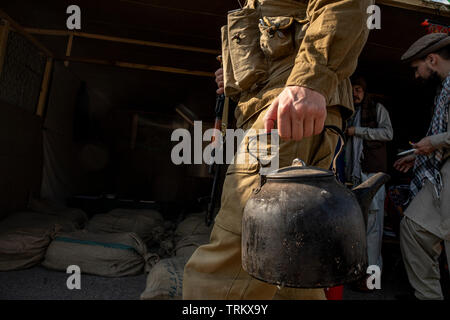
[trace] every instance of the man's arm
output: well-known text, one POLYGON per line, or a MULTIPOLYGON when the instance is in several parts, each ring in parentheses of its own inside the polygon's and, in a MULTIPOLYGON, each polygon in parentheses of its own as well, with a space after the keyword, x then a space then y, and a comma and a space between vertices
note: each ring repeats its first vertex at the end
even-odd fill
MULTIPOLYGON (((446 149, 450 149, 450 131, 445 132, 447 133, 442 133, 437 135, 429 136, 431 144, 432 144, 434 148, 438 149, 442 148, 446 149)), ((450 129, 450 124, 448 126, 450 129)))
POLYGON ((374 0, 310 0, 308 4, 307 15, 310 25, 307 30, 297 56, 294 67, 287 82, 287 86, 302 86, 321 93, 328 102, 335 91, 339 82, 351 75, 356 69, 358 58, 366 42, 369 32, 367 25, 367 7, 374 4, 374 0))
POLYGON ((271 131, 277 122, 280 138, 299 140, 322 132, 327 113, 326 108, 339 83, 350 76, 356 68, 358 58, 367 39, 369 31, 367 25, 367 7, 375 2, 372 0, 310 0, 308 3, 307 14, 309 25, 296 58, 295 63, 287 82, 286 87, 274 101, 266 113, 264 121, 266 130, 271 131))
POLYGON ((381 104, 377 104, 377 122, 378 126, 377 128, 359 127, 355 127, 355 131, 354 135, 359 137, 365 140, 386 141, 391 141, 393 138, 393 130, 391 122, 388 111, 381 104))

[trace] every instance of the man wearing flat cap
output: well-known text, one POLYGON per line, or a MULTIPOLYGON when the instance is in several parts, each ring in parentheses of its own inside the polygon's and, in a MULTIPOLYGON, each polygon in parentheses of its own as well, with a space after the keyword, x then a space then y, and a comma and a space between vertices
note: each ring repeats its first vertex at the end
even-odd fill
POLYGON ((413 167, 414 177, 410 185, 411 193, 410 202, 400 226, 400 243, 402 254, 409 280, 415 291, 415 297, 422 300, 429 299, 443 300, 443 295, 440 283, 440 273, 438 260, 442 250, 441 243, 444 242, 447 258, 450 258, 450 136, 449 115, 450 93, 450 36, 446 34, 430 34, 421 38, 412 45, 403 56, 402 60, 410 63, 415 72, 416 79, 421 79, 428 82, 438 80, 440 84, 439 91, 436 97, 433 117, 426 137, 413 145, 415 153, 400 159, 393 165, 399 171, 406 172, 413 167))

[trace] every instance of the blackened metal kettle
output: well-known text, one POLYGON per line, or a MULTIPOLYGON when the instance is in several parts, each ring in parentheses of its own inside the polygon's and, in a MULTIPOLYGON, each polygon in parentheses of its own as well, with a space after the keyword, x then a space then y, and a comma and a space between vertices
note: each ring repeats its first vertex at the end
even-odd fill
MULTIPOLYGON (((331 287, 351 282, 359 279, 366 274, 367 266, 366 225, 368 209, 373 197, 381 186, 389 180, 389 176, 383 173, 379 173, 351 191, 337 180, 334 171, 306 166, 301 160, 295 159, 292 166, 279 169, 265 176, 261 176, 261 185, 253 193, 244 210, 242 225, 242 266, 253 277, 268 283, 282 286, 298 288, 310 288, 331 287)), ((328 127, 338 132, 343 140, 343 134, 338 128, 328 127)))

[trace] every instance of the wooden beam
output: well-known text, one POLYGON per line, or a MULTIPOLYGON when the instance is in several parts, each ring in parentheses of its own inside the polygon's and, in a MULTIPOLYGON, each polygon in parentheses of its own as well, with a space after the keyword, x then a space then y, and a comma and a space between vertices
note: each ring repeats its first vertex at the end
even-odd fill
POLYGON ((130 4, 143 6, 160 9, 171 11, 176 11, 189 14, 200 15, 212 16, 217 18, 219 19, 224 18, 224 14, 220 14, 206 11, 191 10, 179 8, 168 6, 159 5, 147 2, 132 0, 121 0, 121 2, 125 2, 130 4))
POLYGON ((92 64, 107 65, 112 66, 132 69, 136 69, 150 71, 156 71, 172 73, 198 76, 207 77, 215 77, 215 74, 211 72, 199 71, 183 69, 170 67, 149 65, 139 64, 127 62, 117 61, 113 61, 97 59, 86 58, 70 57, 57 57, 54 59, 65 61, 65 60, 75 62, 92 64))
POLYGON ((32 43, 43 53, 48 57, 53 57, 53 55, 50 50, 49 50, 41 43, 34 37, 27 32, 17 23, 2 10, 0 8, 0 18, 1 18, 8 21, 10 25, 15 31, 19 33, 32 43))
POLYGON ((47 98, 50 80, 51 72, 52 71, 53 59, 49 57, 47 60, 46 64, 40 92, 38 105, 37 108, 36 115, 43 117, 45 109, 47 98))
POLYGON ((419 11, 421 12, 444 16, 450 16, 450 10, 441 10, 439 9, 445 6, 442 4, 435 4, 421 0, 376 0, 376 4, 380 4, 415 11, 419 11))
MULTIPOLYGON (((66 57, 70 57, 72 49, 73 41, 73 34, 70 34, 69 36, 66 52, 66 57)), ((65 60, 67 61, 64 61, 64 64, 67 68, 69 65, 69 61, 65 60)))
POLYGON ((0 25, 0 75, 1 75, 3 67, 5 57, 8 38, 9 28, 9 22, 5 20, 4 25, 0 25))
POLYGON ((180 50, 196 52, 211 54, 217 55, 221 53, 220 50, 215 50, 211 49, 188 46, 179 45, 157 42, 118 37, 96 34, 87 33, 83 32, 62 30, 47 29, 31 28, 25 28, 24 30, 29 33, 34 34, 52 36, 67 36, 72 35, 77 37, 91 39, 129 44, 145 46, 157 47, 180 50))

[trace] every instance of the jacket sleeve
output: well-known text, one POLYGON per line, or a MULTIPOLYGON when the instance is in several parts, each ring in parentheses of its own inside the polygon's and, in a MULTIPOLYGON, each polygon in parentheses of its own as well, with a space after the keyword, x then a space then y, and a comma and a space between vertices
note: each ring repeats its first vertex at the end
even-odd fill
MULTIPOLYGON (((449 131, 436 135, 430 136, 431 143, 434 147, 439 149, 442 148, 446 149, 450 149, 450 131, 449 131)), ((449 127, 450 130, 450 124, 448 127, 449 127)))
MULTIPOLYGON (((447 132, 446 132, 439 134, 430 136, 430 141, 433 146, 438 149, 450 149, 450 109, 449 110, 449 112, 447 120, 448 123, 447 128, 447 132)), ((445 88, 442 90, 447 90, 446 97, 447 95, 447 100, 443 103, 448 106, 446 108, 450 108, 450 95, 449 76, 448 76, 447 80, 447 84, 445 88)))
POLYGON ((393 130, 390 118, 388 112, 382 104, 378 103, 377 106, 377 122, 378 126, 377 128, 359 127, 355 127, 355 135, 365 140, 380 141, 391 141, 393 138, 393 130))
POLYGON ((310 88, 323 94, 328 102, 340 82, 351 75, 356 68, 358 58, 367 40, 369 31, 367 24, 368 15, 367 10, 368 6, 374 4, 374 0, 309 0, 307 11, 307 18, 310 24, 300 47, 295 61, 295 65, 287 81, 288 86, 301 86, 310 88))

